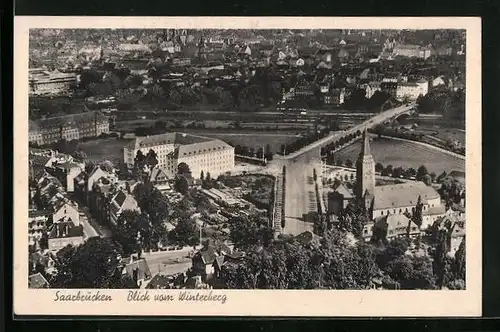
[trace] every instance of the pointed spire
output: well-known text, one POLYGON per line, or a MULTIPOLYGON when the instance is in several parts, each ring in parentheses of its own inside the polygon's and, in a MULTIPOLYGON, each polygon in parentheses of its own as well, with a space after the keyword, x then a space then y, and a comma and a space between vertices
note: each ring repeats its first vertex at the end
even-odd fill
POLYGON ((365 156, 367 155, 371 155, 371 151, 369 142, 369 138, 367 129, 366 127, 363 133, 363 146, 361 152, 361 154, 365 156))

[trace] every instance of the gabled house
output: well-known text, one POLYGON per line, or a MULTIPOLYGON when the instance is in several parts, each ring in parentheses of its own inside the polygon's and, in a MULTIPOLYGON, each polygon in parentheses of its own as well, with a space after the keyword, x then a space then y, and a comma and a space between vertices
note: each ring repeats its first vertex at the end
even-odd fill
POLYGON ((48 249, 51 251, 57 251, 67 246, 67 245, 71 245, 74 247, 78 246, 84 242, 84 237, 83 226, 79 225, 80 226, 75 225, 72 221, 63 221, 61 222, 55 222, 49 230, 48 241, 48 249))
POLYGON ((50 285, 43 275, 40 273, 35 273, 37 274, 30 275, 28 278, 28 288, 41 289, 45 289, 50 288, 50 285))
POLYGON ((138 258, 132 256, 131 257, 123 260, 122 261, 123 264, 122 275, 127 275, 140 287, 146 282, 152 278, 152 274, 149 267, 147 261, 143 258, 136 259, 138 258))
POLYGON ((59 198, 53 202, 53 210, 52 219, 55 224, 62 221, 68 221, 73 222, 76 226, 80 225, 78 206, 77 203, 72 202, 65 198, 59 198))
POLYGON ((74 192, 74 179, 84 171, 85 167, 83 163, 67 162, 62 163, 54 162, 49 172, 59 180, 62 184, 64 188, 67 192, 74 192))
POLYGON ((126 210, 133 211, 141 211, 136 200, 131 194, 120 190, 115 194, 111 200, 109 207, 109 219, 111 223, 116 225, 118 219, 122 212, 126 210))
POLYGON ((169 178, 166 171, 163 169, 159 167, 155 167, 151 172, 149 181, 157 188, 161 191, 164 190, 169 190, 172 188, 171 187, 169 183, 169 178))
POLYGON ((195 274, 201 276, 204 281, 211 279, 215 271, 215 267, 214 264, 217 257, 222 257, 226 255, 231 255, 232 251, 228 246, 222 243, 209 243, 195 254, 192 259, 192 269, 195 274))

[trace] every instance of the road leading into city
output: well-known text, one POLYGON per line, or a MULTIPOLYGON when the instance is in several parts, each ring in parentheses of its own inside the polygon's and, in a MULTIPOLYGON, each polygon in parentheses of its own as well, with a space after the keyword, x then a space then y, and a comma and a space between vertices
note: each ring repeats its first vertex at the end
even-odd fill
POLYGON ((413 108, 415 104, 408 105, 388 110, 378 114, 364 122, 345 131, 335 133, 319 140, 297 151, 282 158, 280 162, 286 166, 285 187, 285 226, 283 232, 287 234, 297 235, 305 231, 312 231, 312 224, 304 221, 304 216, 308 213, 314 211, 315 203, 314 185, 311 185, 310 177, 313 175, 313 168, 317 167, 317 171, 321 172, 321 166, 318 167, 321 158, 319 149, 324 146, 346 135, 368 128, 397 116, 403 114, 413 108))
POLYGON ((339 139, 344 136, 354 133, 359 130, 363 130, 365 129, 384 122, 392 118, 403 114, 407 112, 416 106, 415 102, 407 105, 395 108, 379 113, 365 121, 359 124, 354 126, 349 129, 344 131, 336 132, 310 144, 306 146, 299 150, 287 155, 282 159, 293 160, 295 161, 299 158, 305 154, 309 153, 315 149, 319 149, 324 146, 334 141, 339 139))

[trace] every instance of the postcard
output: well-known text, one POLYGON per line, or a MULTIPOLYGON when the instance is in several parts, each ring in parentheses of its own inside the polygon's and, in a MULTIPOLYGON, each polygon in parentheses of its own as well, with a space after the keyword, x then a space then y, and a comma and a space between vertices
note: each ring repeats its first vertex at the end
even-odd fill
POLYGON ((361 317, 398 317, 481 316, 481 240, 482 209, 481 160, 481 20, 475 17, 15 17, 14 84, 14 311, 16 315, 361 317))

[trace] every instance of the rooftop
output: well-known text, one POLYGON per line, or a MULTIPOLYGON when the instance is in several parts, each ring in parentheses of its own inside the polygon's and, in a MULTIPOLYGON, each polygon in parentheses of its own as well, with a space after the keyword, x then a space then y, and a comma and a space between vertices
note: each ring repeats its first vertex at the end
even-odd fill
POLYGON ((36 288, 40 289, 41 288, 50 288, 50 286, 48 282, 45 278, 41 273, 35 273, 37 274, 30 275, 28 278, 28 284, 29 288, 36 288))
POLYGON ((417 204, 418 197, 421 196, 422 202, 426 202, 427 200, 439 198, 439 194, 433 187, 425 185, 423 182, 409 182, 400 184, 379 186, 375 187, 374 194, 375 198, 374 207, 375 210, 380 209, 385 209, 410 206, 413 206, 417 204))

